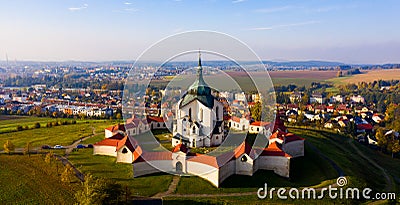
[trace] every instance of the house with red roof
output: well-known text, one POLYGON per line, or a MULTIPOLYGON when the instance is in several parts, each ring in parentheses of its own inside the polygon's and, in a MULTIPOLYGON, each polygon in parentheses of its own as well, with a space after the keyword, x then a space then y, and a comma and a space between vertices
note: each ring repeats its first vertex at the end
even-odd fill
POLYGON ((122 124, 118 124, 116 125, 115 125, 105 128, 105 138, 109 138, 112 137, 115 133, 120 132, 125 132, 126 130, 125 131, 125 126, 122 124))

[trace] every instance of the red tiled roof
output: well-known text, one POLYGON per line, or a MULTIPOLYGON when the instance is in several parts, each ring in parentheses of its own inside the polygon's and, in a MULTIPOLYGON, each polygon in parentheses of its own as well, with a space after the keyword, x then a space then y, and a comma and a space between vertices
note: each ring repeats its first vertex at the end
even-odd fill
POLYGON ((113 136, 107 139, 111 139, 122 140, 125 136, 124 135, 118 132, 118 133, 113 134, 115 135, 111 135, 113 136))
POLYGON ((290 155, 286 153, 281 149, 279 144, 277 142, 273 142, 266 148, 265 148, 261 154, 261 156, 278 156, 291 157, 290 155))
POLYGON ((232 116, 231 120, 236 122, 240 123, 240 118, 235 116, 232 116))
POLYGON ((373 128, 374 127, 370 124, 358 124, 357 127, 358 130, 372 130, 373 128))
POLYGON ((285 143, 287 143, 299 140, 305 140, 305 139, 296 135, 292 133, 287 133, 285 136, 285 143))
POLYGON ((134 152, 135 151, 134 147, 134 143, 136 146, 136 142, 132 143, 130 138, 127 136, 126 135, 123 139, 118 142, 116 150, 118 151, 120 149, 125 145, 131 152, 134 152))
POLYGON ((126 132, 125 131, 125 126, 123 124, 119 124, 117 125, 111 126, 104 129, 111 131, 112 132, 118 131, 118 130, 126 132))
POLYGON ((121 140, 116 139, 112 139, 106 138, 108 139, 105 139, 101 141, 94 144, 94 146, 110 146, 117 147, 118 143, 121 140))
POLYGON ((134 163, 148 161, 165 160, 172 160, 172 153, 170 151, 167 151, 163 152, 142 152, 140 156, 134 161, 134 163))
POLYGON ((160 122, 164 122, 164 119, 162 117, 148 116, 147 119, 148 122, 153 122, 151 121, 160 122))
POLYGON ((177 145, 173 148, 172 152, 175 152, 173 153, 181 151, 182 152, 186 153, 188 152, 188 148, 183 144, 182 143, 177 145))
POLYGON ((272 123, 268 122, 256 121, 254 122, 253 122, 249 125, 258 126, 264 126, 265 127, 270 125, 272 123))

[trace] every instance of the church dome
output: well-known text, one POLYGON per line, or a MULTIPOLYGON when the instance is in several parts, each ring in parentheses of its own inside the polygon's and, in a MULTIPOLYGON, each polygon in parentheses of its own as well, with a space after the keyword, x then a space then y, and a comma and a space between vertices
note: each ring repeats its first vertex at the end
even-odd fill
POLYGON ((203 72, 203 69, 201 63, 201 57, 199 52, 199 59, 197 71, 197 77, 195 81, 189 88, 187 92, 185 93, 179 106, 180 108, 188 104, 194 100, 198 100, 199 101, 207 107, 212 108, 213 108, 214 104, 214 97, 211 92, 211 89, 205 81, 204 82, 202 70, 203 72))

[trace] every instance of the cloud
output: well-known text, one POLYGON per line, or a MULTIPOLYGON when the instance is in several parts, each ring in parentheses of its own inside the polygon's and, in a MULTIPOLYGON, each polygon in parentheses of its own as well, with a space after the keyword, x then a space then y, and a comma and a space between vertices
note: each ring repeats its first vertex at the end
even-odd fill
POLYGON ((232 3, 240 3, 248 0, 233 0, 232 3))
POLYGON ((131 5, 133 3, 129 2, 124 2, 125 5, 131 5))
POLYGON ((284 11, 295 8, 296 7, 292 6, 288 5, 288 6, 277 7, 269 8, 265 8, 253 10, 256 12, 259 13, 272 13, 277 12, 284 11))
POLYGON ((77 11, 82 10, 88 8, 88 4, 84 4, 80 7, 72 7, 68 8, 68 10, 73 11, 77 11))
POLYGON ((299 26, 303 26, 307 25, 316 24, 320 23, 320 21, 305 21, 307 22, 303 22, 288 24, 284 24, 278 25, 267 27, 258 27, 247 29, 248 30, 271 30, 281 28, 295 27, 299 26))
POLYGON ((139 11, 139 9, 135 8, 123 8, 125 9, 113 10, 112 11, 112 12, 121 13, 133 13, 139 11))

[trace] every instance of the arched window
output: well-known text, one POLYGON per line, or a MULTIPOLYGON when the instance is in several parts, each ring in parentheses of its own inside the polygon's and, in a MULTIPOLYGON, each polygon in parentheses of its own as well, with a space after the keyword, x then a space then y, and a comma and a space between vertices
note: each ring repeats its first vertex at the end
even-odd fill
POLYGON ((128 153, 127 149, 125 147, 122 151, 123 155, 124 154, 128 153))
POLYGON ((203 121, 203 110, 204 109, 200 108, 200 121, 203 121))
POLYGON ((189 118, 192 119, 192 111, 190 107, 189 110, 189 118))
POLYGON ((195 134, 196 132, 196 127, 194 125, 193 128, 192 133, 195 134))

